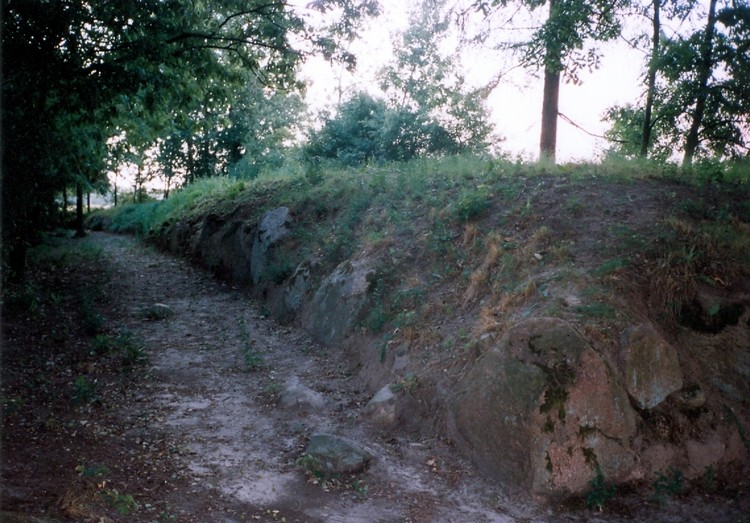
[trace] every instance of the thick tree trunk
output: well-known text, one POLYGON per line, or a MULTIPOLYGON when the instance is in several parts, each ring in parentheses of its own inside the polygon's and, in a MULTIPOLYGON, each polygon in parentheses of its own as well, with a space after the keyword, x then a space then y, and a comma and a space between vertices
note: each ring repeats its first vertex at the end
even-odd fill
POLYGON ((85 233, 83 221, 83 189, 82 185, 79 181, 76 185, 76 228, 75 237, 83 237, 86 235, 85 233))
POLYGON ((685 151, 683 161, 683 168, 688 168, 692 165, 692 161, 700 141, 699 136, 699 131, 702 126, 708 92, 707 93, 708 81, 711 75, 713 55, 713 44, 716 20, 716 10, 717 0, 710 0, 708 18, 706 28, 701 46, 700 55, 700 60, 698 68, 698 80, 696 102, 691 125, 686 138, 685 151))
POLYGON ((660 14, 661 0, 653 0, 653 16, 652 27, 653 27, 651 55, 648 72, 648 79, 647 96, 645 109, 640 152, 640 158, 646 158, 650 144, 653 125, 652 120, 653 105, 654 101, 657 69, 657 62, 659 54, 660 34, 660 14))
POLYGON ((540 144, 540 161, 548 161, 555 164, 556 158, 556 148, 557 126, 559 107, 559 95, 560 75, 560 71, 549 70, 549 65, 545 72, 542 114, 542 122, 540 144))
MULTIPOLYGON (((562 67, 559 47, 549 43, 546 50, 542 114, 539 160, 555 163, 556 159, 557 125, 559 110, 559 100, 560 78, 562 67)), ((549 18, 555 17, 555 0, 550 0, 550 5, 549 18)))

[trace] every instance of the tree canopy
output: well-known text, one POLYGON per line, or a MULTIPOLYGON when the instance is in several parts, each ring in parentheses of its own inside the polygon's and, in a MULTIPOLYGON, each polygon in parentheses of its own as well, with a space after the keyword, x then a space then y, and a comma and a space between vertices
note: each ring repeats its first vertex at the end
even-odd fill
POLYGON ((426 155, 439 155, 487 151, 497 139, 492 136, 493 130, 486 104, 486 90, 479 88, 470 89, 465 86, 465 80, 454 57, 440 50, 441 41, 447 36, 450 25, 442 15, 445 0, 422 0, 412 12, 407 29, 394 37, 394 57, 379 71, 378 78, 383 98, 359 91, 340 105, 335 115, 326 117, 322 129, 313 132, 304 153, 309 158, 334 158, 350 166, 370 161, 402 161, 426 155))
POLYGON ((665 160, 681 151, 683 166, 689 167, 695 157, 746 158, 750 147, 750 82, 750 6, 737 2, 719 9, 716 0, 711 0, 708 10, 699 17, 694 3, 676 1, 665 4, 667 20, 684 20, 690 13, 699 19, 694 28, 684 34, 666 35, 662 30, 649 62, 649 73, 653 75, 644 105, 636 103, 612 107, 605 117, 613 124, 607 135, 615 141, 610 153, 627 157, 646 156, 659 160, 665 160))
MULTIPOLYGON (((103 1, 69 0, 9 0, 3 3, 2 52, 3 56, 2 123, 4 132, 3 171, 3 260, 13 272, 21 270, 27 244, 56 209, 55 196, 70 183, 90 189, 101 183, 106 169, 108 139, 125 134, 129 155, 141 154, 147 145, 159 141, 167 146, 181 131, 187 135, 208 118, 232 110, 220 104, 229 85, 241 85, 251 74, 260 93, 264 86, 283 93, 301 88, 296 69, 307 53, 320 52, 353 65, 353 57, 341 51, 336 39, 354 37, 360 17, 378 13, 376 0, 316 0, 307 7, 322 15, 337 14, 329 24, 316 27, 302 13, 283 2, 259 0, 214 0, 208 3, 183 0, 103 1)), ((236 143, 227 149, 229 155, 237 152, 236 143)))

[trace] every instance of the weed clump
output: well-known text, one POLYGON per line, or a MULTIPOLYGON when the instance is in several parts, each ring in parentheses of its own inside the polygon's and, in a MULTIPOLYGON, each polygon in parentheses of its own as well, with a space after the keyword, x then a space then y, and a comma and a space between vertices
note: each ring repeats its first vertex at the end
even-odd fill
POLYGON ((596 475, 588 483, 590 490, 586 493, 585 498, 586 506, 590 509, 595 509, 599 511, 603 511, 604 505, 609 501, 615 497, 617 490, 616 486, 605 481, 601 468, 597 464, 596 469, 596 475))

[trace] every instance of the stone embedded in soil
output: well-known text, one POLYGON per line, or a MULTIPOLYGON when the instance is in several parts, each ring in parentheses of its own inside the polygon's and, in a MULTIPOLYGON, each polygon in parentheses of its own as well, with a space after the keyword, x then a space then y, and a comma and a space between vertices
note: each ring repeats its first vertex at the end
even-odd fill
POLYGON ((170 306, 162 303, 156 303, 144 309, 142 313, 146 319, 155 320, 160 320, 172 317, 174 313, 170 306))
POLYGON ((706 397, 704 391, 697 385, 687 387, 673 394, 672 396, 680 406, 688 410, 696 410, 702 407, 706 401, 706 397))
POLYGON ((310 462, 309 466, 313 468, 315 472, 328 476, 345 473, 356 473, 362 471, 372 459, 372 455, 350 440, 332 434, 318 433, 312 436, 305 453, 310 462))
POLYGON ((607 478, 614 481, 625 479, 631 475, 636 463, 633 451, 629 443, 636 431, 636 420, 625 391, 606 362, 569 323, 556 318, 537 318, 519 323, 507 331, 496 347, 480 358, 462 381, 450 409, 450 429, 459 445, 466 448, 479 468, 508 485, 543 493, 565 492, 580 493, 587 489, 594 465, 599 465, 607 478))
POLYGON ((296 269, 285 285, 283 293, 283 298, 284 314, 290 314, 298 312, 302 307, 305 296, 310 289, 311 283, 311 269, 314 263, 308 262, 302 262, 296 269))
POLYGON ((683 385, 683 375, 676 349, 665 341, 650 324, 641 324, 627 329, 622 333, 621 344, 625 363, 626 385, 630 395, 642 409, 651 409, 658 405, 671 394, 681 389, 683 385))
POLYGON ((288 235, 290 231, 288 226, 291 220, 289 209, 286 207, 280 207, 265 213, 258 227, 252 247, 250 262, 250 268, 253 285, 257 285, 266 269, 268 261, 268 253, 271 247, 284 237, 288 235))
POLYGON ((372 267, 372 260, 367 259, 352 260, 341 263, 321 284, 314 296, 311 308, 311 313, 307 323, 307 327, 315 339, 323 343, 330 345, 342 340, 346 335, 350 333, 365 312, 370 286, 370 280, 375 271, 372 267))
POLYGON ((320 393, 311 389, 300 382, 299 378, 293 376, 286 382, 284 391, 280 394, 280 403, 282 407, 287 408, 307 409, 308 408, 318 409, 325 406, 325 397, 320 393))
POLYGON ((389 384, 379 390, 371 400, 366 405, 364 411, 366 417, 375 424, 386 427, 394 425, 397 419, 397 398, 392 389, 393 384, 389 384))

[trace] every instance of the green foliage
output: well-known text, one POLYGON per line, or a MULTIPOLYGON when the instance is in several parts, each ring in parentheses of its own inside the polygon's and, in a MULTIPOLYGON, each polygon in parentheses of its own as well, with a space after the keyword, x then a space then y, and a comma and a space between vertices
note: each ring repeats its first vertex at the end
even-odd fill
MULTIPOLYGON (((664 162, 677 151, 689 149, 689 159, 694 155, 704 163, 708 159, 745 158, 747 154, 747 128, 750 123, 750 88, 746 79, 750 76, 750 56, 747 51, 747 42, 750 37, 750 12, 746 5, 726 6, 716 14, 715 25, 697 19, 695 3, 665 3, 667 18, 682 23, 692 15, 694 28, 688 34, 675 38, 662 37, 658 56, 651 64, 658 74, 654 95, 649 158, 664 162), (695 143, 689 138, 692 126, 696 126, 695 143), (703 107, 700 115, 696 115, 699 104, 703 107), (705 37, 710 25, 711 37, 705 37)), ((615 142, 608 153, 633 159, 639 156, 645 114, 642 105, 627 104, 610 108, 604 117, 613 124, 606 135, 615 142)), ((706 164, 697 168, 703 171, 714 170, 706 164)), ((718 175, 719 170, 715 170, 708 178, 718 175)))
POLYGON ((17 313, 23 312, 35 316, 43 314, 44 299, 41 291, 33 281, 28 281, 4 290, 3 305, 6 311, 17 313))
POLYGON ((480 148, 475 142, 462 143, 460 138, 428 112, 407 107, 393 107, 383 100, 364 93, 358 93, 340 106, 336 116, 327 118, 321 130, 312 132, 308 143, 303 152, 306 161, 313 165, 321 159, 334 159, 347 166, 361 165, 370 162, 406 161, 416 158, 438 154, 454 154, 480 148))
POLYGON ((104 488, 100 493, 103 500, 121 516, 127 516, 139 509, 139 505, 135 500, 132 495, 122 493, 115 489, 104 488))
POLYGON ((99 400, 95 384, 89 380, 86 376, 78 376, 73 383, 73 389, 72 400, 74 405, 78 406, 91 403, 95 401, 99 400))
POLYGON ((601 468, 597 464, 596 469, 596 475, 588 483, 590 489, 585 495, 585 500, 586 506, 590 509, 595 509, 601 512, 605 504, 616 496, 616 486, 605 481, 601 468))
POLYGON ((87 286, 78 290, 78 302, 82 325, 86 333, 90 335, 95 335, 101 331, 105 323, 103 316, 99 313, 94 303, 99 293, 98 289, 91 286, 87 286))
POLYGON ((659 502, 664 502, 667 497, 672 497, 680 495, 686 490, 685 478, 679 469, 671 468, 666 474, 661 472, 651 485, 654 491, 654 499, 659 502))
POLYGON ((466 189, 462 190, 457 199, 455 205, 454 216, 460 222, 465 222, 473 220, 481 216, 490 206, 490 194, 489 187, 485 186, 478 186, 480 187, 466 189))
POLYGON ((374 0, 323 0, 311 3, 307 8, 328 13, 326 24, 312 29, 303 14, 285 4, 260 1, 219 0, 208 2, 146 0, 134 3, 121 0, 94 3, 45 0, 11 0, 3 4, 3 183, 3 259, 20 278, 28 246, 36 241, 37 232, 56 218, 56 194, 75 184, 85 191, 105 188, 107 170, 127 163, 137 170, 136 195, 160 163, 165 181, 172 184, 179 171, 191 178, 219 172, 249 153, 246 171, 276 160, 265 154, 270 144, 280 144, 299 104, 289 93, 300 87, 295 71, 306 53, 319 51, 328 59, 352 64, 352 56, 339 48, 338 41, 354 36, 363 17, 375 15, 380 11, 374 0))
POLYGON ((149 358, 143 341, 135 337, 130 332, 126 332, 114 336, 103 334, 97 335, 92 341, 90 347, 90 351, 92 355, 103 355, 114 356, 119 359, 119 363, 123 372, 130 372, 137 366, 148 364, 149 358))
POLYGON ((380 72, 380 86, 386 94, 390 106, 400 110, 399 115, 416 122, 405 121, 400 128, 407 129, 418 124, 426 130, 430 128, 434 152, 481 152, 486 150, 493 140, 492 129, 485 103, 488 92, 484 89, 467 90, 464 78, 453 55, 442 48, 446 42, 451 24, 445 13, 446 0, 421 0, 412 8, 408 28, 394 39, 394 58, 380 72))
MULTIPOLYGON (((606 110, 603 119, 611 123, 611 127, 605 132, 606 138, 610 141, 610 145, 605 154, 606 159, 624 158, 631 161, 638 160, 641 156, 641 139, 645 117, 644 108, 633 104, 612 106, 606 110)), ((667 107, 661 107, 661 90, 657 96, 655 112, 661 116, 652 123, 648 158, 655 162, 666 162, 671 156, 678 145, 679 135, 675 133, 675 119, 667 117, 667 107)))
POLYGON ((454 58, 441 50, 441 45, 447 38, 450 25, 443 17, 445 0, 422 0, 411 12, 409 27, 394 39, 395 57, 379 72, 380 85, 386 96, 385 100, 363 93, 356 93, 338 107, 335 115, 326 117, 322 130, 312 132, 304 154, 307 159, 325 158, 338 160, 345 165, 361 165, 369 162, 404 161, 427 156, 484 152, 490 147, 492 128, 484 102, 489 91, 467 89, 454 58))
POLYGON ((594 268, 593 274, 600 277, 605 277, 610 275, 630 265, 628 259, 619 257, 608 261, 604 263, 595 269, 594 268))
POLYGON ((77 473, 81 476, 85 478, 92 478, 106 475, 108 471, 107 467, 103 465, 90 465, 78 464, 75 469, 77 473))

